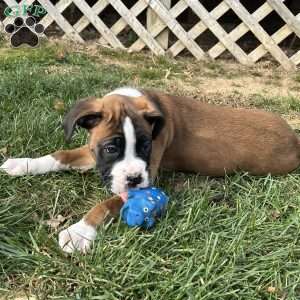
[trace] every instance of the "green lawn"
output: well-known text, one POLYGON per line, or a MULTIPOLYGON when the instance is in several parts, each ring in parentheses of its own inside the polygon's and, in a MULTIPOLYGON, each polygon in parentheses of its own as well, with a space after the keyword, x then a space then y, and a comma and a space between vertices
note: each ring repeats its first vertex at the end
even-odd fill
MULTIPOLYGON (((102 187, 96 171, 83 174, 72 172, 15 178, 0 174, 0 294, 10 299, 15 299, 16 295, 34 295, 39 299, 190 299, 221 300, 246 299, 300 299, 300 170, 284 177, 253 177, 243 174, 217 179, 183 174, 161 173, 157 184, 167 191, 171 199, 166 218, 158 223, 153 231, 147 232, 131 229, 117 220, 100 229, 95 245, 88 255, 75 254, 70 257, 61 252, 57 244, 57 229, 47 225, 46 221, 61 215, 67 220, 59 226, 58 231, 75 222, 94 204, 109 195, 109 191, 102 187)), ((89 95, 102 95, 116 87, 127 85, 159 88, 165 90, 194 95, 194 91, 175 89, 179 82, 190 86, 204 82, 206 78, 239 78, 242 74, 226 67, 226 63, 202 63, 183 58, 176 61, 165 58, 152 58, 148 55, 112 52, 108 50, 96 51, 75 50, 71 47, 61 47, 45 45, 37 49, 10 49, 4 46, 0 50, 0 164, 8 157, 34 157, 63 148, 79 146, 86 141, 86 134, 80 131, 70 146, 64 143, 61 121, 71 102, 89 95)), ((300 116, 300 100, 295 95, 278 97, 255 94, 243 98, 233 93, 229 104, 265 108, 290 116, 300 116)), ((239 72, 244 72, 260 81, 263 74, 241 68, 239 72)), ((294 89, 300 91, 299 74, 290 76, 294 82, 294 89)), ((211 99, 207 96, 198 95, 205 100, 218 103, 223 102, 217 96, 211 99)), ((277 84, 276 75, 272 80, 277 84)), ((266 89, 273 87, 266 84, 266 89)))

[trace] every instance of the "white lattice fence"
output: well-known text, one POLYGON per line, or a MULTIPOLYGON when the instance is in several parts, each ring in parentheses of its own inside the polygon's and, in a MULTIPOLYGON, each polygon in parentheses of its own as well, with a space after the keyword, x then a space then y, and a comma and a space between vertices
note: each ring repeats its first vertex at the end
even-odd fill
MULTIPOLYGON (((47 29, 55 23, 63 32, 65 37, 83 43, 85 38, 83 33, 90 27, 98 36, 97 40, 101 44, 131 51, 140 51, 146 47, 156 55, 168 53, 174 56, 179 55, 183 50, 188 51, 198 59, 217 58, 225 52, 229 52, 239 62, 246 65, 253 64, 266 55, 270 55, 287 70, 294 70, 300 63, 300 50, 295 49, 291 55, 282 46, 284 40, 291 36, 300 38, 300 14, 294 16, 282 0, 267 0, 251 14, 238 0, 223 0, 210 11, 203 5, 203 1, 193 0, 179 0, 175 5, 171 6, 171 0, 143 0, 135 1, 129 8, 125 0, 100 0, 91 5, 89 1, 79 0, 60 0, 54 5, 55 1, 43 0, 27 0, 26 4, 38 3, 46 9, 47 14, 41 18, 40 22, 47 29), (261 23, 267 17, 274 12, 284 21, 283 25, 272 33, 268 33, 261 23), (240 19, 240 23, 228 31, 219 20, 229 11, 234 14, 240 19), (192 11, 198 21, 188 29, 179 21, 180 17, 186 10, 192 11), (248 52, 238 43, 246 34, 254 36, 257 42, 256 46, 248 52), (205 48, 199 39, 208 30, 216 42, 205 48), (63 15, 70 7, 79 12, 77 20, 71 22, 63 15), (114 23, 109 19, 114 14, 114 23), (141 20, 146 18, 146 23, 141 20)), ((2 0, 10 7, 19 4, 14 0, 2 0)), ((4 26, 12 21, 10 17, 3 20, 4 26)))

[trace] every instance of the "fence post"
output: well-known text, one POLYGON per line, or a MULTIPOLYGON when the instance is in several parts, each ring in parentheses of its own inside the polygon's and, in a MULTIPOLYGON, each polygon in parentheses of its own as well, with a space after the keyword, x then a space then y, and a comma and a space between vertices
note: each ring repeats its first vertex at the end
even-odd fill
MULTIPOLYGON (((147 29, 150 33, 150 34, 154 31, 155 27, 160 25, 163 22, 153 10, 149 7, 147 10, 147 29)), ((160 44, 163 49, 168 49, 168 43, 169 31, 167 27, 166 29, 161 32, 156 38, 156 41, 160 44)), ((170 9, 171 5, 171 0, 161 0, 160 2, 168 9, 170 9)))

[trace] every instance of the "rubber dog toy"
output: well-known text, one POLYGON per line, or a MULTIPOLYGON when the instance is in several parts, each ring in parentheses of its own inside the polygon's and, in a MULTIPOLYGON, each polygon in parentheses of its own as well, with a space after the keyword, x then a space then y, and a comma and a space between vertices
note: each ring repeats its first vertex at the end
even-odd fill
POLYGON ((121 217, 124 222, 130 227, 140 227, 144 229, 148 229, 152 228, 155 224, 156 219, 160 217, 164 214, 168 202, 168 198, 165 193, 158 188, 152 187, 136 189, 131 189, 127 192, 120 195, 124 202, 125 202, 121 210, 121 217))

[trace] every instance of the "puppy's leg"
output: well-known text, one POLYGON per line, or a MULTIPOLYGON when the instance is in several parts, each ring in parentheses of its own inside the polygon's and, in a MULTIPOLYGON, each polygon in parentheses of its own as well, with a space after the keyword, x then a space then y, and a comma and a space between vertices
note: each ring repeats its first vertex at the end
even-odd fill
POLYGON ((96 233, 97 227, 105 222, 105 221, 118 215, 123 203, 122 199, 118 196, 115 196, 100 203, 95 206, 78 222, 72 225, 59 233, 59 245, 64 252, 71 253, 76 250, 80 251, 84 253, 89 249, 93 241, 96 237, 96 233))
POLYGON ((87 145, 85 146, 71 150, 64 150, 58 151, 52 154, 33 159, 31 158, 24 158, 8 159, 0 168, 8 174, 12 176, 31 175, 44 174, 50 172, 54 172, 63 170, 76 169, 80 170, 85 171, 94 167, 95 165, 95 161, 87 145))

